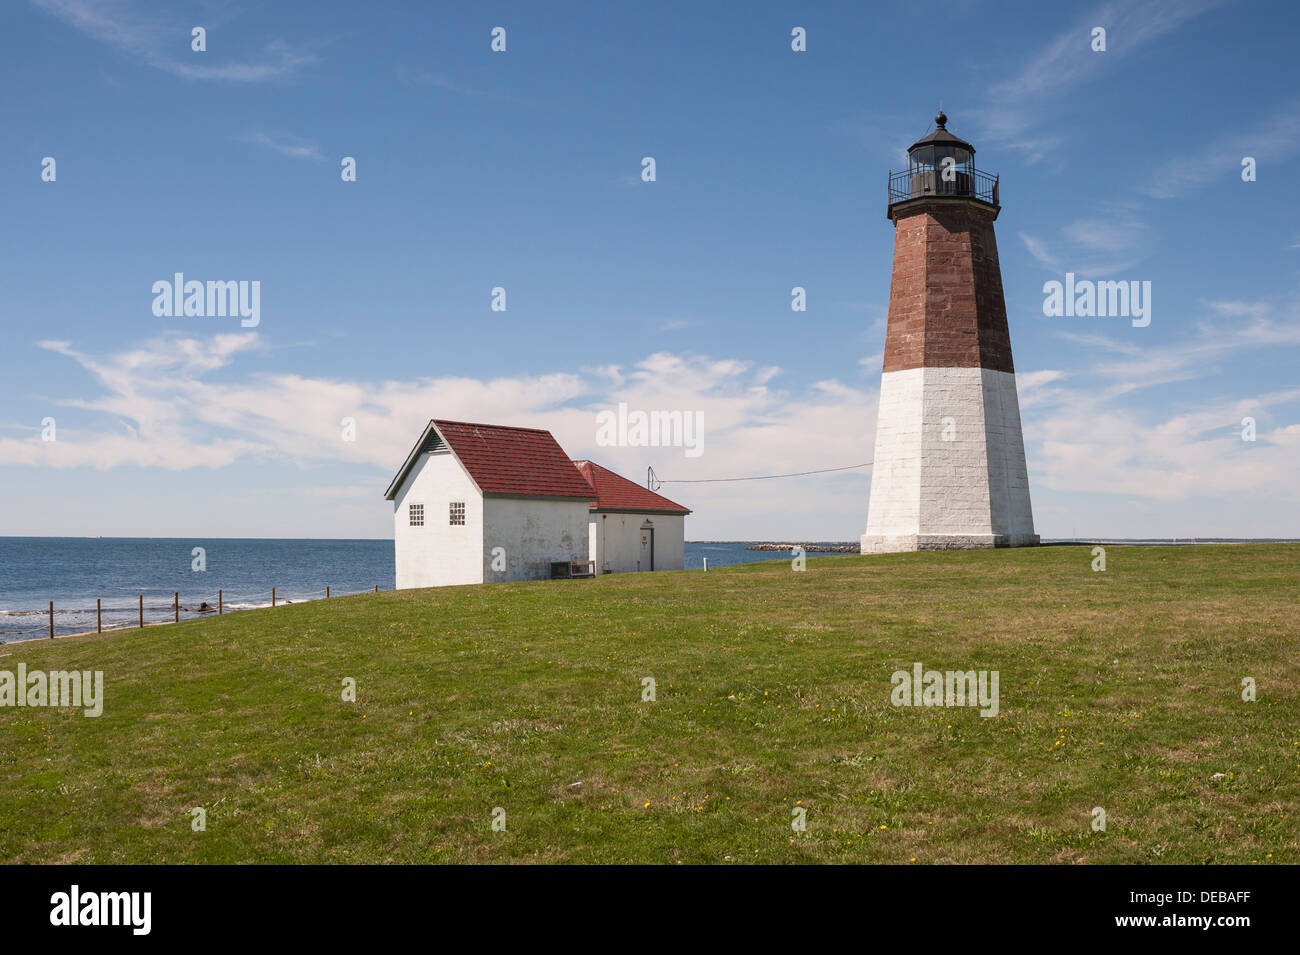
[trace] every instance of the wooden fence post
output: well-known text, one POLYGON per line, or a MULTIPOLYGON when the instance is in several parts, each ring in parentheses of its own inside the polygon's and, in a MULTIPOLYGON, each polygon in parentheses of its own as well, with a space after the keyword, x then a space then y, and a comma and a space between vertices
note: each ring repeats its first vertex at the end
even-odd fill
POLYGON ((49 623, 50 639, 54 639, 54 607, 52 599, 49 603, 49 623))
POLYGON ((223 614, 223 592, 220 588, 218 595, 219 601, 219 615, 223 614))
POLYGON ((331 586, 327 585, 326 590, 326 598, 329 599, 330 597, 330 587, 331 586))
POLYGON ((139 627, 144 628, 143 596, 142 593, 139 597, 139 627))
POLYGON ((97 632, 102 633, 102 599, 97 597, 97 632))
POLYGON ((379 592, 379 588, 377 584, 376 584, 374 588, 374 592, 377 594, 379 592))
POLYGON ((179 597, 178 592, 174 592, 174 622, 179 622, 179 597))
POLYGON ((276 590, 274 586, 272 589, 272 606, 275 607, 276 605, 276 590))

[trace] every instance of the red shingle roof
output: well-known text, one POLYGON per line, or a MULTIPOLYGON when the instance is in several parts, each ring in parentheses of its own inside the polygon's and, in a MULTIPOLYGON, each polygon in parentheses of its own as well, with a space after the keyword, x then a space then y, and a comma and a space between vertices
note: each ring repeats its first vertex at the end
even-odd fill
POLYGON ((591 502, 591 509, 688 514, 690 510, 601 466, 585 460, 571 462, 585 480, 596 499, 591 502))
POLYGON ((432 423, 484 494, 519 496, 590 497, 591 489, 574 468, 564 451, 547 430, 458 422, 434 419, 432 423))

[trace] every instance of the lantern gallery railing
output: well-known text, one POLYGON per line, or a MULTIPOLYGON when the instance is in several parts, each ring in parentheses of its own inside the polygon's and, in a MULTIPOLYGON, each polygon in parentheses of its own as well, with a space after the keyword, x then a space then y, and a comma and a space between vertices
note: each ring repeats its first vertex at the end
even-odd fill
POLYGON ((967 164, 961 164, 946 171, 934 167, 918 166, 902 172, 890 173, 888 183, 889 204, 910 199, 938 196, 968 197, 995 205, 1000 205, 998 176, 980 171, 967 164))

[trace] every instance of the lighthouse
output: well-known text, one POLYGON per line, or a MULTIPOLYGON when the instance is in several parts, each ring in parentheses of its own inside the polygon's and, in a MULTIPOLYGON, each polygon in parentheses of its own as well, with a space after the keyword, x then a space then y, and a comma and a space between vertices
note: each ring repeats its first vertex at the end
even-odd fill
POLYGON ((896 230, 867 526, 861 541, 861 553, 1024 546, 1038 544, 1034 530, 1014 370, 994 227, 1001 208, 998 178, 973 167, 974 147, 946 130, 947 117, 940 111, 934 130, 909 148, 908 170, 889 175, 887 215, 896 230))

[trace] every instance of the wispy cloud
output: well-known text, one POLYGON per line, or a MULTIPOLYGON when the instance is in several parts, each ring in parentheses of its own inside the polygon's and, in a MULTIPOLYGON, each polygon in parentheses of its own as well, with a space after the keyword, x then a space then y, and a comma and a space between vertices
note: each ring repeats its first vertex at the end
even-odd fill
POLYGON ((1031 164, 1049 157, 1063 143, 1060 136, 1041 131, 1046 121, 1060 114, 1060 105, 1067 95, 1104 72, 1112 73, 1117 62, 1134 56, 1139 50, 1229 0, 1131 0, 1098 6, 1041 46, 1015 74, 990 84, 986 105, 975 113, 984 135, 1005 148, 1018 149, 1031 164), (1091 29, 1100 26, 1107 30, 1107 51, 1102 53, 1091 50, 1091 29))
POLYGON ((1086 82, 1099 72, 1112 69, 1114 60, 1130 57, 1152 42, 1176 30, 1187 22, 1231 0, 1131 0, 1100 5, 1081 17, 1068 29, 1049 40, 1015 75, 993 84, 990 94, 1008 102, 1021 102, 1056 97, 1086 82), (1095 27, 1105 28, 1107 36, 1107 51, 1103 53, 1093 52, 1091 31, 1095 27))
POLYGON ((1067 376, 1066 372, 1059 370, 1041 370, 1030 372, 1022 372, 1016 376, 1017 387, 1020 392, 1030 391, 1040 388, 1049 383, 1063 379, 1067 376))
POLYGON ((1016 380, 1019 406, 1023 412, 1036 406, 1054 401, 1060 393, 1059 387, 1050 387, 1054 382, 1062 381, 1069 376, 1066 372, 1059 370, 1039 370, 1035 371, 1017 373, 1016 380))
POLYGON ((394 73, 398 81, 408 86, 429 90, 435 90, 468 99, 483 99, 525 106, 534 105, 530 99, 505 92, 483 88, 464 82, 458 78, 417 65, 401 64, 395 68, 394 73))
POLYGON ((151 66, 184 78, 236 82, 258 82, 289 74, 316 60, 315 55, 295 49, 278 39, 265 43, 252 58, 244 60, 218 60, 213 52, 192 52, 190 31, 194 24, 164 19, 153 11, 143 12, 139 4, 124 0, 31 0, 35 5, 85 34, 151 66))
POLYGON ((317 161, 324 161, 325 157, 317 143, 296 136, 281 134, 274 136, 260 132, 256 132, 245 137, 245 141, 266 147, 280 154, 294 158, 310 159, 317 161))
POLYGON ((1228 360, 1249 349, 1270 349, 1300 345, 1300 309, 1292 308, 1289 314, 1279 314, 1279 307, 1273 302, 1233 302, 1218 301, 1205 303, 1208 313, 1192 324, 1191 332, 1175 345, 1147 346, 1088 333, 1062 332, 1059 336, 1074 344, 1120 356, 1096 361, 1086 372, 1095 393, 1116 397, 1165 384, 1198 379, 1215 373, 1228 360))
POLYGON ((1066 341, 1087 347, 1096 348, 1128 355, 1137 355, 1142 353, 1143 347, 1133 342, 1110 338, 1104 335, 1068 332, 1062 332, 1057 336, 1066 341))
POLYGON ((1102 205, 1097 214, 1067 223, 1051 241, 1025 232, 1017 234, 1034 259, 1054 272, 1070 271, 1082 277, 1114 277, 1130 269, 1148 255, 1150 245, 1150 230, 1148 224, 1138 216, 1134 206, 1122 203, 1111 203, 1102 205))
POLYGON ((1019 232, 1018 236, 1032 257, 1041 264, 1054 271, 1063 270, 1060 259, 1053 255, 1045 241, 1037 237, 1024 232, 1019 232))
POLYGON ((1274 118, 1253 128, 1222 137, 1199 151, 1180 155, 1157 169, 1143 191, 1155 199, 1173 198, 1214 182, 1241 188, 1242 161, 1247 157, 1255 158, 1257 165, 1257 176, 1290 175, 1289 161, 1300 155, 1300 101, 1293 101, 1280 109, 1274 118))
POLYGON ((1235 301, 1219 300, 1206 303, 1216 315, 1231 318, 1249 318, 1257 320, 1266 319, 1275 307, 1270 303, 1266 302, 1235 301))
POLYGON ((402 66, 397 69, 397 76, 401 81, 413 86, 436 89, 462 96, 473 97, 490 97, 496 95, 490 91, 477 88, 455 81, 446 75, 433 72, 425 69, 402 66))
POLYGON ((864 373, 868 374, 881 371, 883 364, 883 351, 859 358, 858 364, 864 373))

